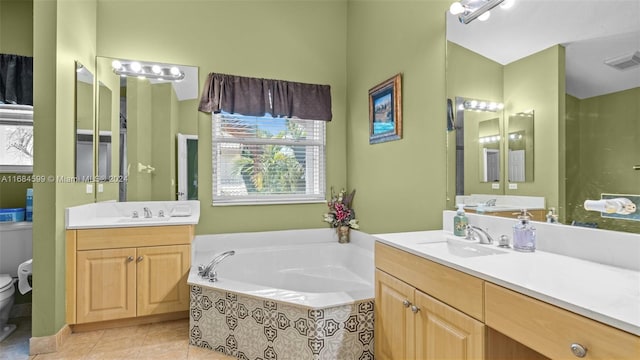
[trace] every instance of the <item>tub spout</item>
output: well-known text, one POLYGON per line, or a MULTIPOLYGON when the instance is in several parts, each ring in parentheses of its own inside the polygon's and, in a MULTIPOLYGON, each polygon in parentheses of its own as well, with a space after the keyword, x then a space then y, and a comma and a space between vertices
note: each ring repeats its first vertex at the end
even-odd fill
POLYGON ((213 259, 207 266, 201 265, 198 266, 199 274, 203 279, 207 279, 211 282, 217 282, 217 275, 216 268, 218 264, 226 258, 235 254, 235 251, 231 250, 217 255, 213 259))

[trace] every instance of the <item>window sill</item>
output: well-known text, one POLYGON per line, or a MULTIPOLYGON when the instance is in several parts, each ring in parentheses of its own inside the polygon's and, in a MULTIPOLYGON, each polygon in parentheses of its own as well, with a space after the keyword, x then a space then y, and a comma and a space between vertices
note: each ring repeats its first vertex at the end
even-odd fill
POLYGON ((254 200, 248 200, 240 201, 236 200, 232 201, 218 201, 212 203, 212 207, 241 206, 249 206, 272 205, 290 205, 313 204, 326 204, 326 200, 314 199, 302 199, 300 200, 264 200, 260 201, 254 200))

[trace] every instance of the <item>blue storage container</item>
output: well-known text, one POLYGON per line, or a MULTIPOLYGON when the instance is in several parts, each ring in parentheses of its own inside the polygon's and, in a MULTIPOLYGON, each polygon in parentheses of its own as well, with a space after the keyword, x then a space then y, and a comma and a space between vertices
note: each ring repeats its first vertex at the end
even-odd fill
POLYGON ((25 208, 7 208, 5 209, 0 209, 0 222, 11 222, 24 221, 25 217, 25 208))
POLYGON ((33 205, 33 191, 32 187, 27 189, 26 202, 26 209, 25 220, 28 221, 32 221, 33 205))

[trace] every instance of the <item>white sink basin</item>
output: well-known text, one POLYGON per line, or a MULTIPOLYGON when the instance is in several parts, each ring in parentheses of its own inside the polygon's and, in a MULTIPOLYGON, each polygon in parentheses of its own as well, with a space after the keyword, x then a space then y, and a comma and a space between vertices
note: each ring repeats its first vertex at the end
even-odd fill
POLYGON ((483 256, 507 254, 508 252, 502 250, 496 249, 494 245, 486 244, 488 245, 480 244, 460 239, 448 238, 446 242, 428 243, 421 243, 420 245, 436 251, 443 251, 455 256, 468 258, 469 257, 476 257, 483 256))
POLYGON ((170 217, 156 217, 148 218, 140 217, 138 218, 121 218, 116 221, 118 223, 140 223, 159 222, 164 222, 169 221, 170 217))

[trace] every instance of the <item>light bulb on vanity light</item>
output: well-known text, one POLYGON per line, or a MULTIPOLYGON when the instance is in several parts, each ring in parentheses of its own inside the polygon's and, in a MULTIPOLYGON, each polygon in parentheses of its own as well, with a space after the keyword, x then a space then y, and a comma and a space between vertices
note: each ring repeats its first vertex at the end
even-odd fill
POLYGON ((489 19, 491 14, 490 11, 486 11, 477 18, 480 21, 485 21, 489 19))
POLYGON ((465 10, 464 6, 459 2, 455 2, 453 3, 452 3, 449 10, 452 15, 457 15, 463 13, 465 10))
POLYGON ((114 60, 113 59, 112 64, 113 69, 121 69, 122 67, 122 63, 118 60, 114 60))
POLYGON ((130 65, 131 70, 135 72, 140 72, 142 69, 142 67, 140 63, 138 62, 132 62, 130 65))
POLYGON ((501 8, 504 9, 508 9, 512 7, 514 5, 515 1, 516 0, 504 0, 500 5, 501 8))
POLYGON ((158 65, 153 65, 151 69, 154 74, 161 74, 162 70, 160 66, 158 65))
POLYGON ((180 74, 180 71, 178 67, 173 66, 172 68, 171 66, 170 73, 175 76, 176 76, 180 74))

